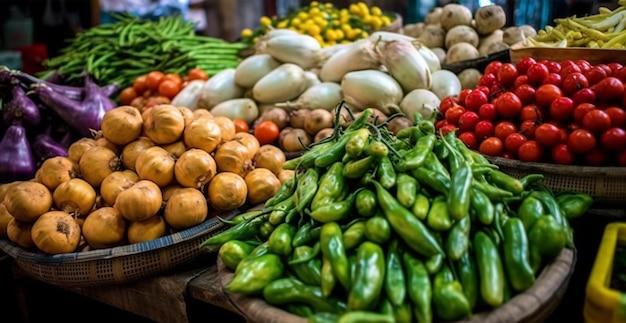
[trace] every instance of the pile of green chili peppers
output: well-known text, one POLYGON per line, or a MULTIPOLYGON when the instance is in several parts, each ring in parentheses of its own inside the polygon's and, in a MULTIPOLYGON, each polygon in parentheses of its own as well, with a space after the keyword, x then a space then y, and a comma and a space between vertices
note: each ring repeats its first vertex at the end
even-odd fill
POLYGON ((286 182, 261 210, 247 212, 231 220, 231 228, 203 242, 204 246, 219 247, 219 257, 234 273, 233 280, 223 287, 231 292, 264 297, 265 301, 314 322, 423 322, 460 320, 501 305, 533 285, 542 268, 573 243, 569 219, 583 215, 593 202, 589 195, 567 192, 556 196, 540 184, 543 175, 534 174, 518 179, 501 172, 481 155, 467 148, 452 133, 444 136, 437 134, 432 120, 425 120, 416 116, 414 126, 403 129, 394 136, 384 125, 374 125, 368 121, 373 112, 368 108, 345 129, 338 127, 328 140, 312 147, 300 157, 287 161, 284 167, 295 170, 295 176, 286 182))

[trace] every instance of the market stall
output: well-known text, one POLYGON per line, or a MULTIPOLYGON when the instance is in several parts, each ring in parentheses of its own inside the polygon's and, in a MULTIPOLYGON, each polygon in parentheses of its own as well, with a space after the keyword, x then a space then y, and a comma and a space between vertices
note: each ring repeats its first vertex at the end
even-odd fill
POLYGON ((474 9, 455 2, 433 8, 421 23, 405 24, 401 14, 358 2, 343 7, 313 1, 283 16, 261 16, 257 27, 243 29, 237 42, 202 35, 179 14, 149 19, 124 13, 111 14, 112 22, 96 25, 76 34, 58 55, 47 59, 37 74, 0 66, 0 248, 25 321, 32 310, 25 298, 28 281, 39 282, 157 322, 207 320, 197 312, 220 309, 234 320, 257 322, 430 322, 434 321, 507 322, 566 320, 594 322, 623 321, 619 309, 623 273, 621 240, 626 192, 626 60, 623 55, 626 2, 584 17, 559 18, 547 26, 514 25, 500 5, 492 4, 474 9))

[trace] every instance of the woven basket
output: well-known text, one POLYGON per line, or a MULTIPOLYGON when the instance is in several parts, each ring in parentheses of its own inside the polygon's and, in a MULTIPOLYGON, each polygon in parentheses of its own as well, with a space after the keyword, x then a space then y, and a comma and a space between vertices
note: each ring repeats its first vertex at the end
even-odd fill
POLYGON ((528 174, 539 173, 545 175, 541 182, 555 192, 572 190, 588 194, 595 198, 595 202, 594 207, 609 208, 616 206, 624 208, 624 201, 626 201, 626 167, 600 167, 578 166, 568 166, 544 163, 533 163, 499 157, 486 157, 490 162, 498 166, 500 170, 516 178, 520 178, 528 174))
MULTIPOLYGON (((52 284, 62 286, 82 287, 122 283, 139 279, 167 271, 178 266, 189 262, 202 254, 210 252, 207 248, 198 247, 203 241, 227 228, 217 217, 213 216, 200 224, 180 232, 149 241, 105 249, 54 255, 48 255, 23 249, 4 239, 0 239, 0 249, 15 259, 17 264, 36 279, 52 284)), ((242 211, 237 210, 219 214, 222 219, 230 219, 242 211)))
MULTIPOLYGON (((537 278, 536 283, 523 293, 518 294, 505 304, 491 311, 477 314, 463 322, 468 323, 502 323, 525 322, 545 322, 560 303, 567 289, 576 261, 576 255, 575 250, 565 248, 554 261, 546 266, 537 278)), ((276 307, 270 305, 260 298, 251 298, 247 296, 223 291, 237 313, 243 316, 248 322, 265 323, 306 323, 307 319, 295 315, 276 307)), ((217 265, 219 279, 216 280, 222 287, 232 279, 234 273, 224 265, 218 257, 217 265)))

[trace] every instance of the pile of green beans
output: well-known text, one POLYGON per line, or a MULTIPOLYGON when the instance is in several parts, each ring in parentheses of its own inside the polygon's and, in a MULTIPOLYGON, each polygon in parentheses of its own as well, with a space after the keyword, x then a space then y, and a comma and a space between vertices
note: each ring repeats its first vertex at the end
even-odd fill
POLYGON ((193 68, 201 68, 211 76, 224 69, 236 67, 240 61, 239 51, 248 46, 239 42, 229 42, 216 38, 196 35, 193 22, 186 21, 180 16, 172 16, 162 17, 155 21, 142 19, 128 15, 118 15, 114 23, 100 25, 78 33, 73 39, 68 40, 69 45, 63 48, 59 55, 43 62, 47 70, 38 75, 43 78, 48 74, 58 72, 68 84, 81 81, 84 70, 93 77, 98 84, 103 85, 116 83, 123 87, 129 86, 135 78, 153 71, 183 75, 193 68))

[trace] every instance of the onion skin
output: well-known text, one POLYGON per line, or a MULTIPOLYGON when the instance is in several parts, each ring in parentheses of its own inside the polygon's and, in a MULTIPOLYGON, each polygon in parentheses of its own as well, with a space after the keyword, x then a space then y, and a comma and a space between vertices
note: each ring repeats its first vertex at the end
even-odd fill
POLYGON ((35 160, 31 151, 31 146, 26 136, 26 131, 24 127, 17 125, 13 125, 8 127, 0 144, 0 182, 7 182, 19 180, 28 180, 34 177, 36 170, 36 165, 35 160))

